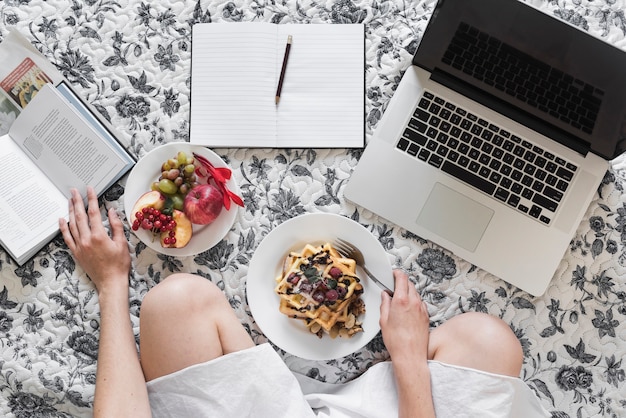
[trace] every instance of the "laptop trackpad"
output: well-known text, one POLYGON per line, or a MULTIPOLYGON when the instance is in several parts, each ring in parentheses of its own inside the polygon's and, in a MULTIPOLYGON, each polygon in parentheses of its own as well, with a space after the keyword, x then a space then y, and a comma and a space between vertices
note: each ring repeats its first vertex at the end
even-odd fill
POLYGON ((452 242, 469 251, 475 250, 481 238, 493 215, 493 210, 439 183, 436 182, 429 196, 417 219, 418 224, 443 238, 452 242))

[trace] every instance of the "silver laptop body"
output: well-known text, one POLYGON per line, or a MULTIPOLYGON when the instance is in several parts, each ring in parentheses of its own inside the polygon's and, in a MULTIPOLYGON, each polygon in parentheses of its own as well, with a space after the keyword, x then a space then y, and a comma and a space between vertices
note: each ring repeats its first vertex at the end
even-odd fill
MULTIPOLYGON (((615 82, 619 73, 625 74, 626 62, 623 52, 516 0, 447 0, 439 2, 410 67, 406 71, 345 189, 347 199, 426 239, 438 244, 486 271, 533 295, 541 295, 547 288, 608 167, 608 159, 620 154, 625 91, 622 82, 615 82), (553 105, 524 102, 500 85, 486 84, 457 62, 449 53, 454 38, 460 32, 472 31, 485 42, 497 44, 491 39, 505 32, 513 46, 505 44, 517 56, 549 55, 558 59, 561 54, 579 54, 588 62, 592 50, 598 75, 584 68, 566 68, 574 73, 575 83, 593 105, 582 105, 583 117, 572 115, 579 123, 545 109, 553 105), (515 164, 528 160, 516 180, 503 180, 503 154, 513 158, 515 164), (448 110, 444 116, 437 116, 437 129, 422 121, 434 117, 422 114, 434 105, 448 110), (439 139, 458 135, 459 130, 464 133, 466 145, 460 139, 450 146, 439 139), (496 138, 510 145, 505 151, 497 151, 488 143, 496 138), (527 31, 538 31, 543 41, 540 47, 527 31), (466 154, 473 154, 480 162, 467 163, 466 154), (539 185, 539 177, 551 181, 549 185, 539 185), (565 190, 559 191, 563 179, 568 180, 565 190), (540 165, 537 169, 528 166, 535 162, 540 165), (445 120, 444 132, 437 131, 445 120), (610 60, 610 69, 601 60, 610 60), (576 45, 573 49, 563 38, 576 45)), ((575 92, 574 88, 560 82, 564 88, 575 92)))

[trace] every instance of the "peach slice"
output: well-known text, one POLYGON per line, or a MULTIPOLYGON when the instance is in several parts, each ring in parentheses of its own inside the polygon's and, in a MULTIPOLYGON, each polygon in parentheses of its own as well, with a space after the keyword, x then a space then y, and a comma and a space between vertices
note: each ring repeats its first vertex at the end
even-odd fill
POLYGON ((130 221, 131 225, 135 221, 136 217, 136 213, 147 207, 152 207, 159 210, 162 210, 166 202, 166 198, 158 191, 149 191, 140 196, 136 202, 130 214, 130 221))
POLYGON ((187 245, 191 239, 193 234, 193 226, 191 222, 184 212, 179 210, 174 210, 172 213, 172 217, 176 224, 174 231, 175 243, 165 243, 165 238, 171 235, 168 231, 160 233, 160 241, 163 248, 181 248, 187 245))

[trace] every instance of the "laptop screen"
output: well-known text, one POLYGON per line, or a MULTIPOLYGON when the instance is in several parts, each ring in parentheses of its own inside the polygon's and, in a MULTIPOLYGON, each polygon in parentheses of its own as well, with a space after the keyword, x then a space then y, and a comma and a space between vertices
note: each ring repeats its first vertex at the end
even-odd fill
POLYGON ((609 160, 626 151, 626 144, 623 140, 626 136, 626 53, 570 25, 516 0, 440 0, 413 59, 413 63, 432 72, 436 80, 457 90, 471 98, 582 153, 591 151, 609 160))

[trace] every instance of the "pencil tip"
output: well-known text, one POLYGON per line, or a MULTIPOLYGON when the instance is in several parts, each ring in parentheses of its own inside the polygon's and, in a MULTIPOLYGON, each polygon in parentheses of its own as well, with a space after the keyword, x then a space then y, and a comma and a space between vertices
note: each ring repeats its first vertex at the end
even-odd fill
POLYGON ((277 105, 279 103, 280 97, 281 96, 276 96, 275 99, 275 104, 277 105))

